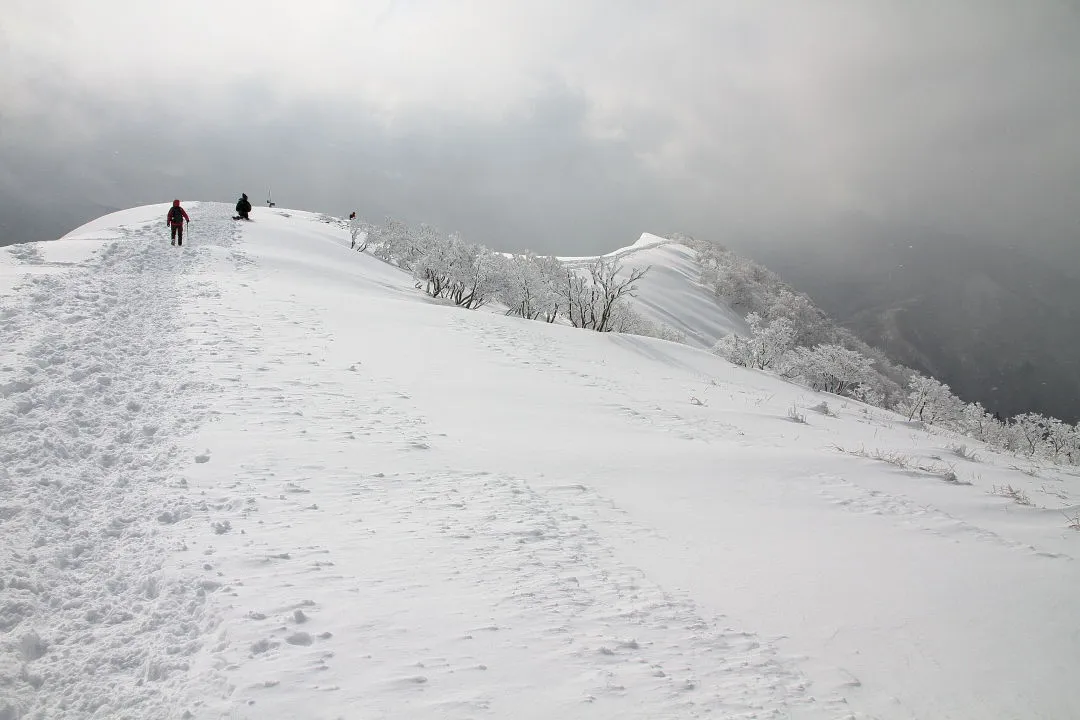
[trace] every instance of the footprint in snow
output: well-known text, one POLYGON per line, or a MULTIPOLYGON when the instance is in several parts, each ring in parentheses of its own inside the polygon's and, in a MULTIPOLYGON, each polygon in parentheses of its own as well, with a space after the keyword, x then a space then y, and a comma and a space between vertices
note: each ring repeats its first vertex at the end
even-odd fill
POLYGON ((313 644, 313 638, 308 632, 299 631, 287 636, 285 640, 289 645, 307 646, 313 644))

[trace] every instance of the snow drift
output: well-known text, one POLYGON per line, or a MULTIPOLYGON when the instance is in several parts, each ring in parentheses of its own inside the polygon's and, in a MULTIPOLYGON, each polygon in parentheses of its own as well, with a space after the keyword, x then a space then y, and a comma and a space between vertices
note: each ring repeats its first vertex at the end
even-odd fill
MULTIPOLYGON (((891 413, 797 387, 684 345, 463 310, 424 297, 405 273, 349 248, 347 234, 317 214, 257 209, 254 224, 234 224, 229 205, 188 204, 193 221, 184 248, 169 247, 162 206, 131 209, 91 223, 57 244, 21 245, 0 250, 0 569, 0 718, 677 717, 907 718, 1072 717, 1080 715, 1077 545, 1080 483, 1074 471, 1028 463, 902 421, 891 413)), ((642 284, 640 305, 707 344, 737 320, 689 298, 690 258, 678 246, 645 240, 623 253, 625 261, 654 265, 655 285, 642 284)))

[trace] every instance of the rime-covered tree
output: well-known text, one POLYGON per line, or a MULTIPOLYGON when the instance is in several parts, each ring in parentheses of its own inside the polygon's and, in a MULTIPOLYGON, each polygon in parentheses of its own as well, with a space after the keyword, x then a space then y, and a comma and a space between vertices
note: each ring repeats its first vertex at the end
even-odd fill
POLYGON ((552 323, 558 314, 559 300, 556 285, 563 273, 563 266, 557 259, 549 257, 539 258, 530 253, 510 257, 505 264, 505 274, 499 287, 497 295, 499 300, 508 307, 507 314, 515 315, 532 320, 541 319, 552 323))
POLYGON ((796 332, 792 322, 785 317, 778 317, 768 322, 756 313, 749 313, 746 318, 750 333, 744 337, 734 333, 724 337, 714 346, 714 351, 734 363, 746 367, 762 370, 772 368, 794 347, 796 332))
POLYGON ((1002 442, 1004 425, 984 408, 980 403, 976 402, 964 405, 959 418, 960 427, 958 429, 967 436, 991 444, 998 444, 1002 442))
POLYGON ((374 255, 403 269, 412 270, 413 265, 423 252, 425 247, 437 233, 430 226, 421 226, 417 232, 403 222, 387 217, 381 226, 373 227, 369 235, 374 255))
POLYGON ((568 320, 576 327, 603 332, 613 331, 614 312, 621 301, 632 296, 636 289, 635 283, 645 276, 649 268, 635 268, 624 276, 620 276, 622 265, 616 258, 599 257, 589 265, 587 277, 572 268, 566 267, 564 280, 559 291, 561 304, 568 320))
POLYGON ((480 245, 466 242, 457 233, 450 236, 451 258, 447 273, 449 282, 446 294, 458 305, 474 310, 484 305, 492 298, 505 271, 505 258, 480 245))
POLYGON ((1057 462, 1070 457, 1075 437, 1075 428, 1056 418, 1047 418, 1045 426, 1044 446, 1051 460, 1057 462))
POLYGON ((859 385, 869 382, 875 373, 871 360, 856 351, 837 345, 819 345, 811 349, 803 347, 796 348, 786 356, 785 362, 784 375, 801 379, 815 389, 838 394, 849 392, 859 385))
POLYGON ((909 422, 916 418, 927 423, 944 425, 958 420, 962 412, 962 402, 952 394, 949 386, 933 378, 914 372, 908 382, 908 396, 902 408, 906 411, 909 422))
POLYGON ((1046 437, 1048 429, 1049 419, 1038 413, 1031 412, 1018 415, 1012 418, 1010 425, 1014 432, 1018 442, 1018 450, 1026 455, 1033 456, 1038 455, 1046 437))

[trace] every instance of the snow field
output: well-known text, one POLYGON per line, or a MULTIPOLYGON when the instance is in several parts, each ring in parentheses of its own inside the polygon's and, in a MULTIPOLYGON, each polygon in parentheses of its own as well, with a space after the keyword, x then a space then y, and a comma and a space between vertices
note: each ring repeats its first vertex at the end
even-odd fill
MULTIPOLYGON (((227 529, 179 567, 187 571, 207 561, 224 583, 219 594, 228 604, 217 650, 205 661, 229 678, 229 688, 207 708, 218 713, 251 702, 251 718, 269 711, 281 717, 311 716, 312 695, 318 696, 318 717, 469 717, 482 712, 496 716, 691 717, 719 709, 751 718, 766 708, 805 702, 805 680, 751 634, 710 624, 687 598, 674 597, 616 558, 609 544, 561 507, 563 490, 541 494, 522 475, 478 469, 484 451, 498 453, 498 438, 464 451, 476 459, 449 459, 440 451, 457 445, 453 428, 435 429, 402 383, 375 367, 397 341, 411 348, 406 364, 424 360, 423 336, 443 328, 455 334, 434 349, 445 357, 460 351, 488 353, 485 343, 495 342, 495 364, 514 371, 535 361, 550 369, 550 360, 520 322, 435 305, 413 291, 409 279, 366 256, 345 259, 366 266, 365 279, 349 277, 337 288, 333 272, 305 272, 310 266, 338 265, 339 246, 302 246, 292 236, 278 247, 252 240, 246 269, 211 311, 192 306, 194 341, 213 350, 223 410, 213 428, 209 461, 188 472, 192 489, 206 489, 212 527, 227 529), (262 299, 281 273, 295 278, 288 297, 262 299), (491 336, 472 323, 473 317, 494 322, 491 336), (273 342, 276 352, 253 351, 262 342, 273 342), (514 353, 497 352, 511 342, 514 353)), ((457 375, 429 365, 432 375, 452 384, 471 371, 465 362, 457 375)), ((456 421, 470 424, 471 412, 459 407, 456 421)), ((263 231, 273 218, 244 232, 263 231)))
MULTIPOLYGON (((1077 475, 990 452, 964 439, 979 457, 963 459, 948 450, 958 439, 906 424, 890 413, 781 382, 686 346, 630 336, 600 334, 446 306, 417 293, 408 275, 348 248, 348 233, 310 213, 257 209, 252 224, 233 225, 227 205, 191 205, 191 246, 170 249, 157 205, 105 218, 77 232, 107 237, 81 266, 35 274, 41 252, 21 249, 7 266, 22 284, 0 299, 0 329, 15 340, 0 351, 4 557, 0 604, 0 717, 415 718, 907 718, 1070 717, 1080 713, 1076 542, 1060 511, 1080 505, 1077 475), (1005 484, 1028 492, 1033 508, 992 493, 1005 484)), ((623 258, 662 266, 640 299, 688 327, 728 323, 728 310, 709 315, 683 248, 641 240, 623 258)))

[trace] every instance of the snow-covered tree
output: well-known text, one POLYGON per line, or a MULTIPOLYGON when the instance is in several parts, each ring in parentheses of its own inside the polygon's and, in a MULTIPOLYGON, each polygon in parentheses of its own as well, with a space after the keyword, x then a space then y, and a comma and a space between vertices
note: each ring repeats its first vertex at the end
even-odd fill
POLYGON ((959 418, 959 431, 972 438, 995 445, 1001 443, 1004 428, 1002 423, 998 420, 979 403, 975 402, 964 405, 959 418))
POLYGON ((794 347, 796 331, 791 321, 784 317, 778 317, 768 322, 756 313, 749 313, 746 318, 749 328, 749 335, 745 337, 732 333, 718 341, 713 350, 733 363, 746 367, 762 370, 772 368, 794 347))
POLYGON ((588 266, 588 278, 571 268, 566 268, 564 280, 559 288, 560 304, 568 320, 576 327, 605 332, 614 330, 612 323, 617 306, 627 297, 631 297, 636 289, 635 283, 647 274, 648 268, 635 268, 624 276, 620 275, 623 265, 615 258, 599 257, 588 266))
POLYGON ((795 292, 786 286, 780 286, 770 298, 762 316, 770 320, 786 319, 792 328, 792 345, 810 346, 835 341, 834 336, 829 332, 830 326, 827 316, 813 304, 805 294, 795 292))
POLYGON ((451 238, 437 233, 432 234, 428 233, 425 236, 426 244, 411 264, 413 275, 417 282, 417 287, 422 289, 433 297, 442 297, 449 289, 451 281, 450 271, 454 256, 454 250, 451 238))
POLYGON ((956 425, 963 412, 963 403, 951 393, 949 386, 933 378, 914 372, 908 382, 908 396, 901 408, 906 412, 909 421, 917 418, 924 422, 952 427, 956 425))
POLYGON ((412 271, 418 287, 433 297, 446 297, 461 306, 471 309, 479 308, 490 300, 506 273, 504 258, 477 244, 467 242, 457 233, 444 236, 428 226, 421 226, 421 232, 417 235, 419 252, 412 264, 412 271))
POLYGON ((554 256, 542 256, 534 260, 541 278, 551 294, 549 298, 545 298, 544 309, 538 318, 553 324, 558 317, 561 310, 561 297, 558 291, 565 273, 565 265, 554 256))
POLYGON ((418 232, 410 228, 406 223, 387 217, 382 225, 371 229, 369 236, 373 255, 407 270, 412 270, 414 264, 426 247, 438 233, 428 226, 421 226, 418 232))
POLYGON ((480 245, 466 242, 459 235, 455 234, 450 236, 451 260, 447 275, 449 279, 447 294, 457 305, 472 309, 478 308, 486 304, 492 298, 505 271, 505 258, 480 245))
POLYGON ((875 388, 869 382, 856 385, 849 390, 849 395, 855 399, 875 407, 884 407, 886 403, 886 397, 883 392, 875 388))
POLYGON ((1071 464, 1080 464, 1080 424, 1071 426, 1070 439, 1066 447, 1065 454, 1066 461, 1071 464))
POLYGON ((1056 418, 1047 418, 1045 428, 1044 446, 1050 458, 1055 462, 1059 462, 1070 457, 1076 437, 1074 427, 1056 418))
POLYGON ((1029 412, 1015 416, 1010 423, 1018 442, 1017 450, 1029 456, 1035 456, 1039 454, 1047 434, 1049 419, 1038 413, 1029 412))
POLYGON ((529 253, 509 258, 505 266, 505 275, 499 287, 497 294, 499 300, 508 307, 507 313, 529 319, 542 319, 552 323, 557 316, 559 301, 556 285, 565 270, 556 258, 539 258, 529 253))
POLYGON ((837 345, 817 345, 812 349, 802 347, 796 348, 786 356, 783 374, 788 377, 801 379, 815 389, 840 394, 851 391, 858 385, 868 383, 875 373, 871 360, 856 351, 837 345))

